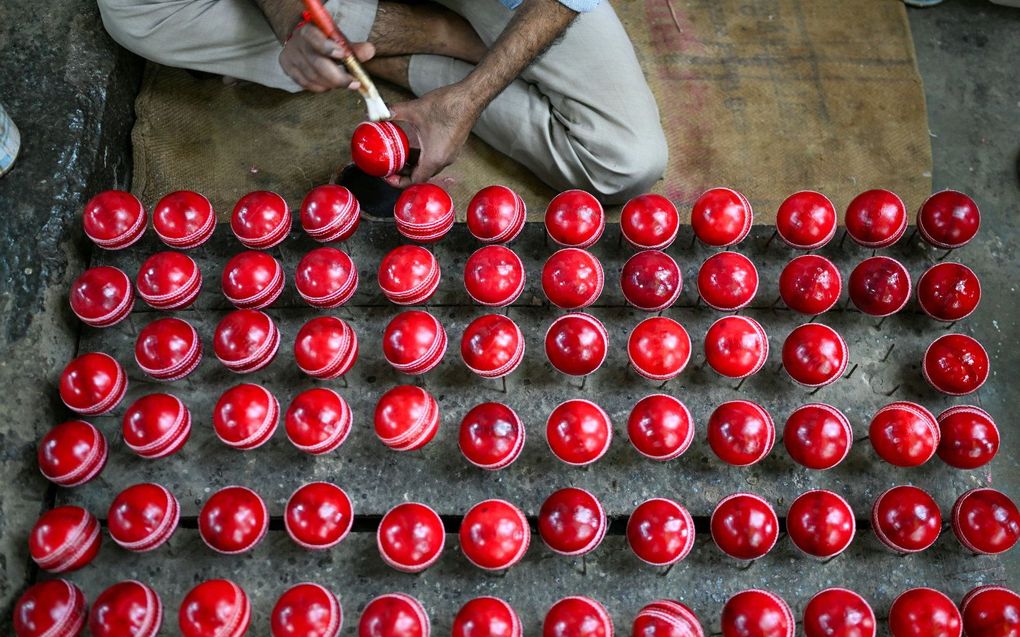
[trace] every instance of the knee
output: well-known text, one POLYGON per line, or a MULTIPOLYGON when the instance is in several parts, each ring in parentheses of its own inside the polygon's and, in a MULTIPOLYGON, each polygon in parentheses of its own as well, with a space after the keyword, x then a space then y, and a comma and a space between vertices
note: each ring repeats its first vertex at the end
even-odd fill
POLYGON ((664 174, 668 160, 668 148, 664 132, 656 118, 653 125, 632 129, 614 136, 609 146, 596 155, 591 156, 591 166, 585 171, 589 177, 589 189, 607 204, 621 204, 633 197, 647 192, 664 174))

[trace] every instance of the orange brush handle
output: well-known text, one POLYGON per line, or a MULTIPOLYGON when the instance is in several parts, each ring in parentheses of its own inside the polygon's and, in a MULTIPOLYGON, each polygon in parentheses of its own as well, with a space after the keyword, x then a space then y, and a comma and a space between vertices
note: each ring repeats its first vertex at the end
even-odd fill
POLYGON ((310 19, 326 36, 336 42, 343 57, 353 56, 353 51, 349 41, 340 30, 333 19, 320 0, 303 0, 310 19))

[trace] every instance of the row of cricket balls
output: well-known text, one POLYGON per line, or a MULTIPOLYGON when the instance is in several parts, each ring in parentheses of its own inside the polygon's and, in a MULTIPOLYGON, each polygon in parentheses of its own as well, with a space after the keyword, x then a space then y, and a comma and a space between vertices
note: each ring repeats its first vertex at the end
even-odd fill
MULTIPOLYGON (((29 587, 15 607, 15 634, 19 637, 78 637, 87 623, 92 637, 156 637, 163 623, 163 607, 159 596, 151 586, 132 580, 118 582, 99 594, 88 613, 84 593, 71 582, 54 578, 29 587)), ((1006 587, 992 585, 973 588, 958 606, 941 591, 923 587, 906 590, 892 602, 887 621, 891 637, 1010 637, 1020 630, 1020 595, 1006 587)), ((251 626, 252 605, 244 589, 230 580, 217 579, 200 582, 184 596, 178 612, 178 627, 182 637, 242 637, 251 626)), ((345 617, 339 598, 325 586, 307 582, 288 588, 276 601, 269 618, 271 637, 339 637, 345 617)), ((828 588, 811 597, 804 609, 801 622, 806 637, 875 637, 878 622, 871 606, 860 594, 846 588, 828 588)), ((790 605, 777 594, 761 589, 748 589, 731 596, 721 609, 721 637, 795 637, 796 621, 790 605)), ((430 637, 431 627, 428 611, 418 599, 405 593, 387 593, 370 600, 362 610, 357 629, 358 637, 430 637)), ((557 601, 544 615, 542 637, 614 637, 614 627, 610 614, 603 604, 587 596, 568 596, 557 601)), ((460 608, 453 620, 451 637, 523 637, 522 621, 513 607, 500 597, 486 596, 471 599, 460 608)), ((698 616, 685 603, 663 598, 640 608, 633 621, 631 637, 706 637, 698 616)))

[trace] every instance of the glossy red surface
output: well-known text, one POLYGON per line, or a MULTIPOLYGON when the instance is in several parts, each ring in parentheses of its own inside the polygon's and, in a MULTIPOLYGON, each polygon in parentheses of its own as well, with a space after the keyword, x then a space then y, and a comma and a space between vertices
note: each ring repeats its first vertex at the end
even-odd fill
POLYGON ((783 366, 792 379, 798 383, 810 387, 827 385, 839 379, 847 367, 849 359, 849 352, 846 342, 833 328, 817 323, 808 323, 795 328, 788 336, 784 342, 782 354, 783 366))
POLYGON ((725 604, 722 611, 721 622, 723 637, 792 637, 795 633, 795 621, 789 605, 780 597, 767 591, 756 589, 749 589, 733 595, 725 604))
POLYGON ((811 403, 798 408, 788 416, 784 430, 783 443, 791 457, 799 464, 810 469, 825 470, 836 466, 845 459, 852 445, 853 433, 849 421, 843 413, 830 405, 819 403, 811 403))
POLYGON ((704 631, 697 617, 689 607, 674 600, 658 600, 642 607, 635 617, 632 628, 632 637, 704 637, 704 631))
POLYGON ((937 418, 941 434, 937 452, 940 458, 950 466, 960 469, 973 469, 983 466, 992 460, 998 452, 1000 441, 999 429, 990 415, 978 407, 967 405, 958 405, 944 410, 937 418))
POLYGON ((44 512, 36 521, 28 536, 28 547, 31 558, 42 569, 51 573, 61 573, 75 571, 89 564, 96 556, 100 548, 100 526, 98 520, 84 508, 77 506, 58 506, 44 512))
POLYGON ((848 285, 849 296, 854 305, 866 314, 879 317, 891 315, 903 309, 911 295, 911 281, 909 273, 903 264, 896 260, 885 256, 874 256, 861 261, 850 274, 848 285))
POLYGON ((893 244, 903 236, 907 225, 907 214, 903 201, 892 191, 880 189, 874 189, 863 192, 855 197, 848 206, 844 219, 847 233, 857 244, 872 248, 883 248, 893 244))
POLYGON ((682 291, 682 275, 679 267, 674 259, 665 253, 657 250, 644 250, 630 257, 623 266, 620 283, 625 299, 636 308, 647 311, 658 311, 670 307, 675 303, 682 291))
POLYGON ((790 246, 799 249, 816 249, 828 243, 834 235, 837 224, 837 216, 831 201, 820 193, 812 191, 801 191, 791 195, 782 202, 776 214, 776 226, 780 237, 790 246))
POLYGON ((608 522, 604 508, 594 495, 583 489, 569 487, 553 492, 544 502, 539 512, 538 521, 538 529, 543 542, 555 553, 568 556, 584 555, 596 549, 602 541, 608 528, 608 522))
POLYGON ((977 275, 967 266, 952 262, 942 262, 934 265, 924 272, 917 284, 917 296, 919 304, 923 311, 933 318, 943 321, 956 321, 967 317, 976 309, 981 299, 981 286, 977 275))
POLYGON ((813 315, 821 314, 829 310, 838 302, 842 287, 842 280, 838 268, 826 258, 818 255, 809 254, 795 257, 784 267, 779 280, 779 292, 784 303, 791 309, 802 314, 813 315))
POLYGON ((79 420, 71 420, 54 426, 41 439, 37 448, 37 459, 40 471, 48 480, 65 487, 72 487, 83 484, 96 477, 104 468, 108 458, 108 445, 105 437, 99 429, 87 422, 79 420))
POLYGON ((270 306, 280 295, 284 287, 284 273, 282 265, 273 257, 265 252, 250 250, 233 255, 224 268, 221 278, 221 288, 224 295, 234 306, 243 309, 260 309, 270 306))
POLYGON ((989 357, 983 346, 975 338, 962 334, 947 334, 936 339, 925 352, 922 363, 922 371, 924 378, 936 389, 948 395, 962 395, 972 393, 982 386, 989 376, 989 357))
POLYGON ((254 191, 241 197, 235 205, 230 222, 231 229, 241 243, 251 249, 266 249, 276 246, 286 238, 292 226, 292 217, 286 202, 278 193, 267 191, 254 191))
POLYGON ((594 372, 600 367, 606 358, 608 346, 608 333, 601 321, 591 315, 582 313, 572 313, 558 318, 551 324, 546 334, 544 344, 548 360, 559 372, 574 376, 584 376, 594 372))
POLYGON ((16 602, 13 613, 13 626, 15 637, 75 637, 80 634, 84 627, 86 619, 86 598, 80 589, 72 583, 62 579, 49 579, 29 586, 16 602))
POLYGON ((126 445, 139 456, 151 459, 163 457, 179 451, 189 439, 192 419, 190 412, 181 400, 171 394, 157 393, 143 396, 130 405, 125 412, 122 421, 122 436, 126 445))
POLYGON ((77 413, 89 415, 98 415, 106 413, 116 407, 122 399, 127 385, 127 377, 119 363, 109 355, 102 353, 85 353, 70 361, 61 373, 59 391, 62 402, 69 408, 77 413))
POLYGON ((871 512, 872 527, 879 540, 894 551, 905 553, 919 552, 931 546, 940 535, 942 526, 942 517, 940 509, 932 496, 918 487, 904 485, 891 488, 877 498, 871 512))
POLYGON ((270 628, 272 637, 338 637, 343 623, 343 614, 341 605, 335 594, 321 585, 310 583, 301 583, 291 587, 281 594, 273 608, 270 618, 270 628))
POLYGON ((248 488, 237 486, 229 486, 213 493, 203 505, 199 514, 198 525, 200 535, 205 543, 216 552, 227 554, 239 554, 252 549, 262 540, 268 530, 269 516, 265 503, 259 495, 248 488))
POLYGON ((420 246, 414 245, 402 245, 392 250, 383 257, 378 268, 378 283, 385 296, 392 302, 400 305, 421 304, 431 298, 438 286, 441 278, 441 272, 439 264, 432 252, 420 246))
POLYGON ((351 143, 351 157, 356 166, 368 175, 376 177, 385 177, 395 174, 403 169, 407 161, 409 153, 409 142, 406 134, 401 127, 391 122, 363 122, 356 127, 353 133, 351 143))
POLYGON ((460 349, 462 360, 469 369, 483 378, 499 378, 512 373, 520 364, 523 359, 525 344, 523 333, 513 320, 501 314, 488 314, 475 319, 466 327, 462 336, 460 349))
POLYGON ((333 316, 321 316, 310 319, 299 329, 294 342, 294 354, 297 365, 301 371, 316 379, 333 379, 347 374, 357 361, 359 351, 357 335, 353 328, 343 320, 333 316))
POLYGON ((236 310, 226 315, 217 326, 213 339, 215 356, 229 369, 239 373, 250 373, 263 368, 273 360, 279 348, 280 334, 272 319, 263 312, 255 310, 236 310))
POLYGON ((526 517, 517 507, 503 500, 494 499, 483 501, 475 505, 465 514, 459 532, 460 547, 466 558, 474 565, 484 570, 495 571, 510 568, 522 559, 528 548, 530 541, 530 528, 526 517))
POLYGON ((828 588, 814 595, 805 607, 803 615, 803 627, 806 637, 874 637, 876 633, 876 618, 874 612, 866 600, 854 591, 842 588, 828 588))
POLYGON ((990 555, 1003 553, 1013 548, 1020 539, 1020 511, 1014 501, 1007 495, 997 490, 989 488, 979 488, 970 490, 959 497, 953 507, 952 518, 953 530, 960 542, 967 548, 976 553, 990 555))
POLYGON ((345 441, 351 430, 352 414, 347 402, 336 392, 328 388, 316 387, 300 393, 291 401, 285 416, 285 426, 288 439, 299 449, 310 454, 319 455, 334 451, 345 441))
POLYGON ((590 598, 577 596, 563 598, 554 604, 547 613, 543 622, 542 637, 613 637, 613 625, 610 615, 602 604, 590 598))
POLYGON ((693 519, 688 511, 676 501, 664 498, 653 498, 643 502, 636 507, 629 517, 626 531, 628 544, 640 560, 653 566, 664 566, 673 564, 685 558, 693 547, 695 538, 695 529, 693 519))
POLYGON ((717 547, 730 557, 742 560, 753 560, 764 556, 774 547, 778 539, 779 529, 779 520, 772 506, 765 500, 759 496, 747 493, 735 493, 721 500, 713 511, 710 523, 712 538, 717 547))
POLYGON ((412 184, 400 194, 394 208, 394 216, 398 231, 407 238, 417 241, 430 242, 441 238, 451 229, 455 217, 453 201, 448 193, 440 186, 430 183, 412 184))
POLYGON ((180 249, 190 249, 201 245, 210 238, 216 227, 216 217, 211 204, 205 196, 193 191, 175 191, 161 198, 153 210, 152 221, 154 229, 161 240, 169 246, 180 249))
POLYGON ((121 548, 132 551, 143 552, 155 549, 167 542, 177 528, 180 512, 178 501, 165 487, 154 483, 141 483, 130 486, 119 493, 112 501, 107 513, 107 528, 112 538, 121 548))
POLYGON ((980 226, 980 211, 973 199, 964 193, 951 190, 945 190, 933 194, 922 205, 917 216, 917 223, 921 236, 933 246, 946 249, 958 248, 966 244, 976 236, 980 226))
POLYGON ((240 637, 246 633, 251 621, 251 606, 247 595, 241 587, 229 580, 216 579, 203 581, 188 592, 181 604, 178 615, 178 623, 181 635, 185 637, 240 637))
POLYGON ((846 500, 831 491, 821 490, 812 490, 801 495, 791 504, 786 521, 786 530, 795 546, 808 555, 819 558, 830 558, 843 552, 852 542, 856 529, 856 524, 853 512, 846 500))
POLYGON ((403 312, 392 319, 386 327, 383 336, 382 350, 387 361, 398 371, 408 374, 424 374, 437 366, 443 359, 447 346, 447 336, 440 322, 432 315, 424 311, 413 310, 403 312))
POLYGON ((134 305, 134 293, 130 278, 120 269, 110 266, 97 266, 86 270, 72 283, 69 301, 72 311, 80 320, 88 325, 101 328, 114 325, 127 317, 134 305))
POLYGON ((761 460, 769 454, 775 442, 776 434, 773 420, 766 410, 754 402, 743 400, 737 400, 720 404, 712 413, 707 424, 707 434, 708 442, 713 451, 722 461, 735 466, 745 466, 753 464, 761 460))
POLYGON ((740 309, 752 302, 758 290, 759 280, 757 269, 747 256, 734 252, 719 252, 707 258, 699 269, 698 280, 698 292, 702 299, 711 307, 718 310, 729 311, 740 309))
POLYGON ((687 332, 680 323, 666 317, 652 317, 642 321, 632 331, 629 337, 627 347, 629 360, 636 371, 644 377, 654 380, 666 380, 676 377, 686 368, 691 356, 691 341, 687 332))
POLYGON ((189 375, 200 363, 202 356, 202 342, 195 328, 186 321, 176 318, 160 318, 149 323, 138 332, 134 349, 135 361, 142 371, 154 379, 168 381, 174 381, 189 375))
POLYGON ((438 514, 425 504, 406 502, 393 507, 383 517, 377 530, 377 545, 382 559, 390 566, 402 572, 415 573, 423 571, 438 560, 445 545, 445 531, 443 523, 438 514))
POLYGON ((460 423, 459 436, 459 448, 467 460, 476 467, 492 470, 504 468, 513 462, 520 454, 525 442, 525 429, 517 414, 508 406, 493 401, 477 405, 467 412, 460 423))
POLYGON ((690 411, 680 400, 665 394, 654 394, 645 397, 638 401, 630 412, 627 425, 628 438, 638 452, 651 459, 665 461, 679 457, 688 449, 694 437, 695 427, 690 411))
POLYGON ((300 210, 300 221, 305 232, 314 239, 321 242, 346 241, 353 235, 360 223, 360 204, 353 194, 345 187, 333 184, 324 184, 316 187, 309 191, 302 202, 300 210))
POLYGON ((526 275, 522 261, 516 253, 504 246, 485 246, 474 252, 466 262, 463 276, 465 288, 475 302, 488 306, 502 307, 510 304, 519 298, 525 287, 526 275))
POLYGON ((137 581, 129 580, 116 583, 104 590, 94 601, 90 609, 88 626, 92 637, 155 637, 161 629, 163 618, 163 606, 158 594, 150 586, 137 581))
POLYGON ((469 232, 480 241, 487 243, 505 243, 514 240, 523 229, 527 213, 524 201, 517 193, 505 186, 493 185, 481 189, 471 198, 466 211, 466 221, 469 232))
POLYGON ((889 610, 888 620, 888 628, 892 637, 960 637, 962 630, 961 615, 951 599, 939 591, 929 588, 915 588, 902 592, 894 601, 889 610))
POLYGON ((602 206, 594 196, 582 190, 568 190, 558 194, 549 203, 544 217, 546 229, 553 241, 562 246, 585 248, 595 243, 601 237, 605 227, 605 216, 602 206))
POLYGON ((251 450, 265 444, 272 436, 278 425, 280 410, 276 397, 265 388, 256 384, 247 383, 236 385, 228 389, 220 396, 213 410, 213 428, 217 437, 228 446, 241 450, 251 450))
POLYGON ((744 239, 749 232, 753 219, 753 212, 750 204, 744 195, 733 189, 719 187, 705 191, 694 204, 691 215, 691 223, 694 234, 705 244, 717 247, 726 247, 734 245, 744 239))
POLYGON ((288 534, 299 545, 307 549, 322 550, 334 547, 346 537, 352 527, 354 515, 352 503, 345 491, 336 485, 326 482, 310 482, 296 489, 287 502, 284 514, 284 524, 288 534))
POLYGON ((140 201, 128 191, 108 190, 99 193, 86 203, 83 214, 83 226, 86 235, 98 246, 110 250, 118 250, 132 245, 143 235, 147 221, 147 215, 140 201))
POLYGON ((877 454, 886 461, 896 466, 907 467, 919 466, 930 460, 940 442, 940 432, 934 416, 922 406, 912 402, 902 401, 883 406, 874 416, 869 427, 869 439, 877 454))
POLYGON ((402 593, 388 593, 380 596, 370 601, 363 610, 358 627, 358 637, 430 637, 430 621, 425 609, 417 599, 402 593))
POLYGON ((742 378, 753 374, 760 370, 768 358, 769 348, 768 339, 762 326, 756 320, 743 316, 725 316, 715 321, 708 329, 704 340, 705 359, 709 366, 721 375, 732 378, 742 378))
POLYGON ((420 448, 429 442, 435 434, 439 424, 439 407, 437 401, 425 390, 417 386, 403 385, 391 389, 381 396, 376 406, 374 414, 374 425, 375 433, 386 446, 398 451, 408 451, 420 448))
POLYGON ((600 261, 587 251, 574 248, 565 248, 552 254, 543 266, 542 277, 542 288, 547 299, 561 309, 579 309, 589 306, 598 299, 604 288, 604 273, 600 261))
POLYGON ((1001 586, 988 585, 975 588, 966 595, 961 605, 963 628, 967 637, 1020 637, 1020 596, 1014 591, 1001 586))
POLYGON ((664 249, 673 243, 679 228, 679 216, 676 206, 668 199, 661 195, 648 193, 637 196, 629 200, 622 209, 620 216, 620 229, 625 239, 633 246, 643 249, 664 249))
POLYGON ((332 309, 343 305, 348 302, 358 289, 359 277, 356 265, 348 254, 333 247, 322 247, 313 250, 304 255, 298 265, 295 274, 295 284, 300 295, 306 302, 315 307, 332 309))
POLYGON ((613 433, 608 414, 599 406, 588 400, 574 399, 563 402, 554 409, 547 420, 546 429, 547 442, 554 455, 564 462, 573 465, 585 465, 596 461, 606 453, 612 441, 613 433))
POLYGON ((465 603, 454 618, 452 632, 452 637, 522 637, 523 633, 520 619, 515 610, 504 600, 494 597, 477 597, 465 603))
POLYGON ((165 251, 157 253, 144 261, 136 278, 136 285, 139 295, 150 307, 160 310, 182 309, 191 305, 197 297, 201 289, 203 279, 200 270, 192 258, 180 252, 165 251))

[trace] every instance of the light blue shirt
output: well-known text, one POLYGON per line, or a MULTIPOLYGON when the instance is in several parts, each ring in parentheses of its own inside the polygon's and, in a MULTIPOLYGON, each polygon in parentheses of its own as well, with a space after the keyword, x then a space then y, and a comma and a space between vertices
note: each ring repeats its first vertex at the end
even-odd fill
MULTIPOLYGON (((577 12, 588 12, 594 10, 599 4, 600 0, 558 0, 565 6, 577 12)), ((524 0, 500 0, 502 4, 512 10, 517 8, 524 0)))

